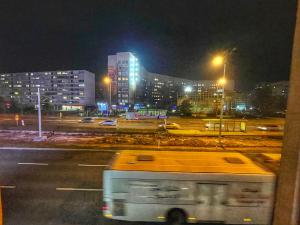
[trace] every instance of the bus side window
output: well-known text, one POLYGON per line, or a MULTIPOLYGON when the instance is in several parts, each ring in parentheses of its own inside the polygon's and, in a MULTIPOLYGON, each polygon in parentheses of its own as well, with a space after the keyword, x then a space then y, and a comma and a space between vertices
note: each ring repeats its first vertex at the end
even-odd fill
POLYGON ((209 205, 211 201, 210 202, 211 189, 209 184, 198 184, 198 186, 197 191, 198 189, 197 198, 197 202, 200 204, 209 205))
POLYGON ((199 204, 210 205, 223 205, 226 203, 227 193, 227 185, 219 184, 198 184, 198 190, 197 201, 199 204))
POLYGON ((157 192, 158 186, 157 182, 151 181, 132 181, 130 182, 129 183, 129 200, 130 202, 139 203, 156 203, 157 201, 157 192))
POLYGON ((128 193, 129 186, 128 184, 128 180, 126 179, 120 179, 115 178, 113 179, 112 180, 112 192, 115 193, 128 193))

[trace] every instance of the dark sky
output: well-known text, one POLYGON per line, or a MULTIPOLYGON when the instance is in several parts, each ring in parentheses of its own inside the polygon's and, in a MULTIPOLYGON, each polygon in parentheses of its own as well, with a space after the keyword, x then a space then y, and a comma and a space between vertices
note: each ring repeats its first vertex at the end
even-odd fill
POLYGON ((177 0, 133 0, 121 1, 114 0, 82 1, 52 0, 32 1, 28 0, 18 1, 6 1, 0 0, 0 72, 12 72, 69 69, 85 69, 95 72, 98 76, 106 72, 107 54, 113 54, 118 51, 131 51, 135 53, 148 71, 192 79, 214 79, 219 77, 221 71, 211 67, 208 62, 211 56, 220 50, 237 46, 238 51, 231 56, 229 63, 229 76, 237 81, 238 88, 250 88, 255 82, 266 81, 287 80, 289 75, 289 69, 296 5, 296 0, 177 0))

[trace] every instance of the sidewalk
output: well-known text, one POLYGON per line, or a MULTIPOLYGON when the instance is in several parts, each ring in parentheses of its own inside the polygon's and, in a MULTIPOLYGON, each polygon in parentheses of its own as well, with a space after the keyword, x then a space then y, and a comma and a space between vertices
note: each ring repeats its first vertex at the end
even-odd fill
POLYGON ((5 149, 12 150, 38 150, 42 151, 46 150, 67 151, 102 151, 115 152, 125 150, 145 150, 154 151, 152 150, 159 151, 186 151, 209 152, 229 152, 252 153, 280 153, 282 148, 274 147, 225 147, 223 148, 215 146, 216 147, 202 147, 180 146, 161 146, 129 145, 101 145, 101 147, 89 146, 91 148, 80 148, 78 145, 78 148, 74 148, 74 146, 64 147, 56 147, 44 145, 42 146, 33 145, 29 146, 16 147, 8 146, 5 147, 1 146, 0 151, 5 149))
MULTIPOLYGON (((210 131, 190 130, 167 130, 167 133, 171 135, 184 136, 209 136, 216 137, 219 135, 219 131, 210 131)), ((283 136, 283 132, 268 132, 260 131, 240 132, 234 132, 222 131, 222 136, 266 136, 273 137, 271 136, 277 137, 281 137, 283 136)))

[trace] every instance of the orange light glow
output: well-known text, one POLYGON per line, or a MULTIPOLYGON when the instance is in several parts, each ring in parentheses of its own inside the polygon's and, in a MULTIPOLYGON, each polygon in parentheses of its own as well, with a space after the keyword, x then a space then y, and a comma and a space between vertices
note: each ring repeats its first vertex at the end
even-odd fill
POLYGON ((221 85, 225 85, 226 83, 226 79, 225 78, 221 78, 218 80, 218 84, 221 85))
POLYGON ((107 76, 103 79, 103 80, 105 84, 109 84, 111 82, 111 78, 107 76))
POLYGON ((214 57, 212 61, 212 64, 215 66, 219 66, 223 64, 224 64, 224 57, 219 55, 219 56, 214 57))

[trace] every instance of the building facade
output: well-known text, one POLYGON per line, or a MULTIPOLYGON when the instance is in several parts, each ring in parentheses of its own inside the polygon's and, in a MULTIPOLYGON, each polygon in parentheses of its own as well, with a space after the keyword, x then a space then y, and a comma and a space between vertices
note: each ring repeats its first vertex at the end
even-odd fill
MULTIPOLYGON (((130 108, 130 106, 141 105, 157 108, 171 108, 179 104, 187 96, 186 89, 190 89, 189 96, 194 100, 195 104, 200 105, 197 102, 211 106, 220 94, 221 88, 217 85, 217 81, 213 80, 199 80, 199 81, 180 78, 149 72, 140 64, 138 58, 129 52, 122 52, 115 55, 108 55, 108 74, 111 78, 112 102, 119 108, 125 107, 130 108)), ((229 80, 225 87, 226 91, 234 91, 234 80, 229 80)))
POLYGON ((46 101, 50 104, 53 105, 56 110, 78 110, 83 109, 84 106, 90 106, 95 104, 95 75, 89 71, 83 70, 70 70, 66 71, 56 71, 36 72, 6 73, 0 74, 0 96, 1 96, 8 100, 13 100, 27 106, 33 106, 37 104, 37 93, 39 87, 42 101, 46 101))
MULTIPOLYGON (((223 93, 223 88, 219 85, 217 80, 201 80, 197 81, 194 81, 191 86, 184 86, 184 90, 181 94, 178 99, 178 106, 185 100, 189 100, 192 105, 192 112, 195 114, 200 113, 217 113, 220 109, 221 101, 223 93)), ((232 110, 232 105, 234 89, 234 80, 227 80, 224 88, 225 94, 224 111, 227 112, 232 110)))
POLYGON ((140 79, 140 74, 142 73, 142 69, 139 64, 138 58, 133 55, 132 53, 128 52, 121 52, 114 55, 108 55, 108 75, 111 79, 111 92, 112 104, 123 107, 129 106, 133 106, 135 102, 134 101, 136 97, 137 84, 140 79))
POLYGON ((265 87, 269 87, 272 91, 272 95, 275 96, 283 96, 287 98, 288 97, 289 85, 289 81, 279 81, 275 82, 264 82, 258 83, 255 87, 255 89, 263 88, 265 87))
POLYGON ((143 71, 145 72, 141 74, 140 84, 139 82, 140 87, 137 93, 137 102, 143 102, 157 108, 164 108, 169 107, 173 105, 177 105, 177 100, 183 91, 185 86, 192 85, 192 81, 190 80, 164 75, 153 73, 147 71, 143 71))

